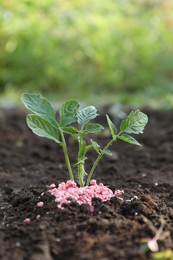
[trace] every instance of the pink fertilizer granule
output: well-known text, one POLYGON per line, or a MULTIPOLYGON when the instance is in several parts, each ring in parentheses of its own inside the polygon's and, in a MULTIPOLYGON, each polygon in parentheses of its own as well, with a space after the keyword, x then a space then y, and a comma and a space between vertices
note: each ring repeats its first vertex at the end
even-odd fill
POLYGON ((63 182, 59 184, 58 188, 54 187, 54 184, 49 186, 53 188, 47 191, 57 198, 54 200, 58 203, 57 207, 61 209, 63 208, 61 204, 69 204, 73 201, 78 203, 79 205, 84 204, 88 204, 91 212, 93 212, 94 208, 92 204, 92 198, 98 198, 102 200, 103 201, 107 201, 111 199, 112 197, 116 197, 122 200, 121 195, 123 194, 123 190, 116 190, 113 194, 113 191, 106 186, 105 187, 102 182, 98 185, 95 180, 91 180, 90 185, 91 186, 86 186, 78 188, 76 183, 74 181, 70 180, 65 183, 63 182))
POLYGON ((37 207, 43 207, 44 206, 44 202, 41 201, 37 203, 37 207))
POLYGON ((41 216, 38 214, 36 217, 37 220, 39 220, 41 216))
POLYGON ((23 222, 26 223, 30 223, 31 221, 31 219, 30 218, 26 218, 26 220, 25 218, 23 222))
POLYGON ((56 186, 54 183, 50 185, 50 188, 55 188, 56 186))

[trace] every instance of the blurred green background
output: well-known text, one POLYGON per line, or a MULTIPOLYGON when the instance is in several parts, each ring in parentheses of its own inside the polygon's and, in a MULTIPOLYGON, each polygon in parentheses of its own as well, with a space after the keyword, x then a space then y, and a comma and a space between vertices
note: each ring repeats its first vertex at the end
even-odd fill
POLYGON ((36 0, 0 0, 0 93, 1 99, 11 99, 18 100, 22 92, 40 92, 44 95, 58 101, 76 98, 85 102, 104 103, 119 103, 137 106, 150 105, 159 108, 165 108, 173 106, 173 0, 36 0))

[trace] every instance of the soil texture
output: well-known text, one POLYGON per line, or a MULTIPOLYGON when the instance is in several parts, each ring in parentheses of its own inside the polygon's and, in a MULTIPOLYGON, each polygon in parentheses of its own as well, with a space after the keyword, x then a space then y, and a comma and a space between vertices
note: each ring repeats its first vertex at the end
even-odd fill
MULTIPOLYGON (((98 199, 93 199, 94 213, 90 212, 87 205, 80 206, 73 203, 62 210, 58 208, 53 196, 47 192, 48 186, 54 182, 57 186, 60 182, 68 180, 68 175, 63 154, 59 147, 51 141, 35 136, 27 127, 25 121, 25 113, 16 108, 12 110, 0 110, 0 244, 0 259, 7 260, 56 260, 67 259, 74 260, 78 259, 83 260, 119 260, 124 259, 131 260, 147 260, 154 259, 154 254, 146 244, 154 237, 162 227, 163 229, 158 238, 159 252, 169 249, 173 250, 173 111, 163 112, 143 109, 150 119, 144 134, 135 138, 144 146, 141 148, 119 141, 110 148, 113 152, 112 157, 105 156, 98 166, 94 177, 98 183, 102 182, 114 191, 116 189, 124 189, 124 201, 114 198, 107 202, 102 202, 98 199), (37 203, 41 199, 45 205, 41 208, 37 207, 37 203), (31 218, 31 223, 23 223, 24 218, 31 218), (40 219, 35 218, 40 214, 40 219)), ((69 137, 68 142, 72 164, 76 164, 76 157, 77 147, 73 139, 69 137)), ((102 147, 111 139, 106 130, 97 137, 92 136, 102 147)), ((95 152, 89 152, 88 157, 88 171, 96 157, 95 152)), ((106 125, 105 116, 100 116, 97 121, 106 125)))

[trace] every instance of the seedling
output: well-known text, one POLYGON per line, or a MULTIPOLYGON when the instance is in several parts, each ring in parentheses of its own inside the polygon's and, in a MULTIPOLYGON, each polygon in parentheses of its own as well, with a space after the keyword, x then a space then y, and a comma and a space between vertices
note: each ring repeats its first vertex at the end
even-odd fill
POLYGON ((75 137, 78 142, 79 148, 76 165, 77 167, 77 174, 80 186, 88 185, 99 162, 104 155, 111 155, 109 148, 117 139, 124 141, 128 143, 140 146, 141 144, 133 137, 128 134, 138 134, 142 133, 148 121, 148 116, 138 110, 132 112, 121 122, 119 132, 107 114, 106 117, 108 125, 111 135, 111 139, 105 147, 101 148, 99 144, 90 139, 90 143, 86 143, 86 136, 89 134, 96 134, 104 129, 104 128, 101 124, 90 122, 98 116, 97 109, 93 106, 89 106, 81 109, 79 102, 75 100, 70 100, 64 103, 60 109, 59 114, 59 121, 56 120, 56 114, 54 109, 47 99, 39 94, 22 94, 22 100, 27 109, 33 112, 33 114, 29 114, 26 119, 28 126, 36 135, 50 139, 60 145, 63 150, 69 174, 70 179, 74 181, 74 176, 69 158, 65 135, 69 134, 75 137), (97 157, 88 174, 85 170, 86 153, 93 148, 97 154, 97 157), (71 125, 75 123, 79 124, 77 128, 71 125))

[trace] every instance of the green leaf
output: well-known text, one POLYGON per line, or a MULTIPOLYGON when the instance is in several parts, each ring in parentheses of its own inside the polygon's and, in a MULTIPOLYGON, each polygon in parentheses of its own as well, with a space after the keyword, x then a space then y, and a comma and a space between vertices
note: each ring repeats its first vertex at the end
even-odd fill
POLYGON ((22 102, 24 103, 25 107, 31 111, 35 114, 41 117, 46 119, 50 124, 57 128, 58 128, 58 125, 56 121, 55 115, 55 111, 54 109, 47 99, 45 98, 40 94, 33 94, 27 93, 22 95, 22 102))
POLYGON ((37 115, 32 114, 28 114, 26 119, 29 127, 35 134, 41 137, 44 137, 53 140, 58 143, 60 143, 59 139, 59 135, 57 129, 53 126, 45 119, 37 115))
POLYGON ((77 117, 76 116, 73 116, 69 117, 65 117, 61 118, 60 125, 61 126, 65 126, 73 123, 77 121, 77 117))
POLYGON ((67 117, 71 117, 75 115, 80 105, 78 102, 79 101, 74 100, 70 100, 66 102, 65 102, 62 106, 59 112, 61 118, 67 117))
POLYGON ((136 145, 141 146, 141 145, 136 139, 131 136, 127 134, 123 134, 119 136, 117 136, 117 138, 126 142, 132 144, 136 145))
POLYGON ((116 136, 117 132, 117 130, 114 124, 111 120, 108 115, 106 115, 107 121, 111 134, 113 138, 116 136))
POLYGON ((123 132, 127 133, 131 133, 136 134, 143 133, 144 128, 148 121, 148 119, 147 115, 138 110, 134 111, 132 111, 126 118, 126 119, 121 122, 120 129, 123 132))
POLYGON ((65 102, 62 106, 59 112, 61 119, 60 124, 61 126, 65 126, 75 122, 77 121, 77 117, 75 116, 78 109, 80 105, 78 102, 79 101, 74 100, 70 100, 70 101, 65 102))
POLYGON ((93 106, 89 106, 87 107, 77 111, 77 120, 80 125, 84 125, 88 123, 89 122, 91 122, 89 121, 93 119, 98 115, 97 113, 97 109, 93 106))
POLYGON ((103 154, 108 155, 112 155, 112 152, 110 150, 106 149, 107 150, 103 150, 103 154))
POLYGON ((153 258, 157 260, 173 260, 173 251, 170 249, 165 249, 165 250, 158 252, 152 254, 153 258))
POLYGON ((96 142, 91 139, 91 143, 94 149, 97 153, 100 153, 100 145, 96 142))
POLYGON ((75 128, 73 127, 62 127, 59 129, 68 134, 75 135, 73 134, 78 134, 79 131, 75 128))
POLYGON ((85 128, 84 132, 87 134, 90 133, 95 133, 100 131, 104 129, 105 128, 101 125, 97 123, 90 123, 86 125, 85 128))

